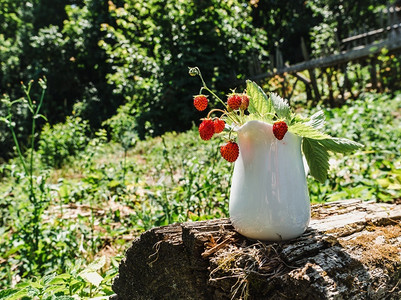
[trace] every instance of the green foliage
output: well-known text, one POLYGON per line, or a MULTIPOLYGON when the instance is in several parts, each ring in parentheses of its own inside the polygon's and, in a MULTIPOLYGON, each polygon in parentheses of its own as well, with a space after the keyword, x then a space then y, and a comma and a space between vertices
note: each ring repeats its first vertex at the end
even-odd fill
POLYGON ((128 113, 128 105, 124 105, 119 108, 116 115, 102 123, 106 126, 110 128, 109 132, 111 135, 113 141, 120 143, 124 150, 124 154, 123 169, 124 171, 123 178, 125 178, 127 153, 130 148, 134 146, 137 142, 138 136, 136 132, 136 121, 134 117, 128 113))
POLYGON ((129 107, 126 105, 121 107, 117 110, 117 114, 111 118, 103 122, 103 126, 110 128, 108 131, 111 136, 112 140, 116 142, 121 144, 124 149, 127 150, 135 145, 137 140, 136 128, 137 126, 135 118, 129 113, 129 107))
POLYGON ((289 130, 291 132, 297 135, 304 137, 308 139, 312 139, 319 140, 326 139, 330 138, 330 136, 322 132, 308 124, 308 123, 297 122, 295 123, 290 125, 289 130))
POLYGON ((314 18, 318 20, 318 24, 311 28, 310 33, 312 38, 311 47, 313 56, 318 57, 339 52, 339 41, 352 35, 359 34, 355 30, 363 29, 370 30, 378 29, 380 25, 380 16, 376 15, 388 4, 388 0, 357 0, 350 2, 344 1, 340 2, 335 0, 312 0, 306 2, 306 5, 313 13, 314 18))
MULTIPOLYGON (((0 291, 0 299, 11 300, 25 299, 24 297, 31 299, 42 299, 73 300, 80 296, 80 299, 88 298, 109 296, 113 294, 111 288, 105 286, 106 281, 110 286, 110 280, 116 274, 113 272, 102 272, 107 259, 103 256, 98 258, 88 265, 83 265, 83 261, 79 260, 72 264, 67 268, 68 272, 60 274, 55 273, 51 273, 40 278, 27 281, 17 284, 15 288, 11 288, 0 291)), ((112 263, 117 264, 114 258, 112 263)))
MULTIPOLYGON (((16 1, 2 0, 0 11, 0 20, 8 24, 0 29, 0 94, 6 93, 14 100, 21 96, 19 82, 47 76, 49 88, 47 92, 48 101, 42 106, 42 112, 52 125, 61 121, 72 112, 73 106, 78 100, 81 104, 80 117, 89 120, 91 127, 98 128, 102 121, 112 116, 116 109, 121 103, 122 97, 118 95, 112 95, 112 86, 107 85, 105 75, 111 71, 111 67, 105 62, 106 58, 105 53, 98 45, 98 41, 103 38, 104 33, 100 29, 100 24, 107 22, 109 16, 107 2, 88 0, 51 1, 47 0, 16 1)), ((18 122, 21 126, 16 132, 23 145, 30 133, 29 123, 25 124, 28 114, 21 113, 15 115, 18 122)), ((10 144, 6 142, 6 131, 0 127, 1 134, 0 143, 0 157, 10 157, 10 144)), ((31 94, 35 97, 41 94, 33 90, 31 94)))
POLYGON ((401 87, 401 76, 399 71, 401 67, 401 56, 394 53, 389 53, 388 49, 383 48, 378 58, 378 61, 380 65, 380 69, 378 75, 381 87, 381 90, 386 91, 398 91, 401 87))
POLYGON ((38 148, 38 152, 41 156, 42 161, 49 167, 59 168, 70 160, 72 159, 85 149, 89 142, 88 134, 89 128, 88 121, 83 120, 79 117, 67 117, 65 123, 61 123, 51 126, 47 123, 42 130, 38 148))
MULTIPOLYGON (((257 1, 220 1, 214 0, 168 1, 154 0, 150 1, 130 0, 112 2, 89 0, 32 0, 28 1, 0 0, 0 22, 5 25, 0 28, 0 94, 7 92, 12 100, 21 97, 19 82, 44 76, 48 78, 48 99, 41 110, 52 125, 63 121, 74 109, 74 104, 79 103, 78 116, 88 121, 92 129, 98 129, 104 121, 112 117, 120 105, 127 104, 127 113, 135 119, 137 133, 142 139, 147 135, 158 135, 171 130, 183 131, 191 128, 193 120, 203 115, 192 110, 190 98, 196 92, 196 84, 186 77, 185 71, 188 66, 199 65, 209 79, 208 86, 227 94, 232 82, 260 74, 272 63, 270 59, 278 47, 291 63, 303 59, 299 48, 301 36, 305 39, 309 48, 313 31, 322 35, 315 38, 321 47, 334 43, 334 32, 341 38, 346 37, 355 26, 361 27, 367 20, 374 27, 378 21, 374 13, 383 6, 384 1, 357 1, 351 4, 328 0, 292 1, 261 0, 257 1), (310 28, 320 23, 322 27, 314 31, 310 28)), ((30 132, 28 114, 22 109, 14 114, 19 126, 15 132, 24 146, 30 132)), ((10 143, 5 142, 11 137, 4 126, 0 128, 0 156, 6 158, 12 154, 10 143)), ((382 70, 383 84, 396 88, 399 81, 394 67, 389 72, 387 67, 382 70)), ((383 57, 383 64, 392 66, 398 66, 397 59, 383 57)), ((32 91, 32 96, 39 96, 41 91, 32 91)), ((4 112, 0 106, 0 116, 4 112)))
MULTIPOLYGON (((276 55, 277 48, 282 52, 284 59, 292 64, 298 62, 303 61, 303 57, 301 47, 301 37, 305 40, 307 45, 309 45, 310 35, 311 28, 319 23, 319 18, 313 15, 313 11, 309 6, 310 1, 294 0, 288 1, 266 0, 261 0, 257 1, 250 1, 254 4, 252 8, 252 22, 255 27, 264 29, 267 33, 270 42, 265 46, 269 54, 276 55)), ((271 68, 276 63, 273 61, 269 61, 271 68)))
POLYGON ((274 109, 272 103, 262 89, 255 83, 247 80, 247 92, 249 96, 254 100, 250 101, 248 110, 252 114, 256 114, 258 117, 271 119, 274 115, 274 109))
POLYGON ((81 103, 80 117, 89 120, 90 124, 93 128, 98 128, 104 120, 112 116, 123 101, 122 95, 113 93, 114 86, 107 84, 106 74, 111 73, 115 67, 106 63, 107 56, 104 50, 98 46, 98 42, 106 38, 106 33, 101 29, 104 23, 110 22, 111 18, 108 9, 108 5, 107 1, 86 0, 80 1, 80 5, 66 5, 65 9, 68 19, 64 20, 62 32, 71 49, 68 55, 68 66, 72 73, 73 82, 70 83, 72 87, 67 91, 71 105, 78 99, 81 103))
MULTIPOLYGON (((42 300, 59 289, 59 296, 104 297, 111 293, 111 279, 118 271, 116 261, 108 263, 94 273, 92 269, 83 272, 94 258, 103 256, 104 252, 111 251, 110 256, 123 253, 128 244, 126 237, 132 237, 152 227, 177 222, 227 217, 232 165, 220 157, 218 140, 214 139, 206 143, 199 138, 197 128, 183 133, 167 133, 161 137, 141 140, 128 149, 124 168, 122 146, 114 143, 104 144, 105 133, 101 131, 75 159, 73 164, 68 164, 57 170, 52 170, 40 179, 38 189, 43 191, 42 201, 47 201, 43 214, 38 248, 33 256, 23 239, 33 232, 25 226, 29 213, 28 182, 17 162, 11 162, 0 169, 2 180, 0 188, 0 251, 2 262, 0 269, 0 286, 9 289, 1 293, 25 293, 29 290, 42 300)), ((392 201, 401 197, 399 142, 401 138, 401 120, 399 113, 401 106, 401 96, 393 97, 388 95, 366 94, 362 99, 348 102, 343 108, 325 109, 327 121, 323 129, 331 135, 342 136, 363 143, 364 148, 346 156, 339 154, 331 156, 327 179, 322 184, 308 175, 310 197, 313 202, 355 198, 382 201, 392 201)), ((323 116, 320 108, 317 112, 301 111, 311 119, 298 117, 314 128, 322 127, 323 116)), ((323 151, 329 150, 344 141, 338 139, 334 145, 322 139, 323 151)), ((115 119, 116 132, 125 128, 115 119)), ((35 164, 37 169, 45 168, 37 158, 35 164)))
POLYGON ((329 24, 325 23, 321 23, 321 24, 314 26, 311 30, 312 41, 311 42, 311 48, 312 56, 316 58, 318 57, 322 57, 334 54, 339 54, 340 50, 338 38, 336 34, 336 23, 329 24))
POLYGON ((18 31, 18 30, 22 25, 21 15, 21 11, 18 9, 23 1, 19 0, 12 0, 14 1, 6 0, 0 0, 0 21, 3 25, 1 31, 1 35, 6 39, 13 37, 14 33, 18 31))
POLYGON ((324 183, 327 178, 327 174, 329 167, 329 154, 327 150, 318 140, 308 138, 304 138, 302 144, 302 151, 305 156, 307 163, 310 169, 310 174, 320 182, 324 183))
POLYGON ((348 153, 357 150, 362 147, 362 145, 347 139, 335 138, 320 138, 320 137, 316 139, 304 137, 302 145, 302 151, 306 158, 310 173, 314 177, 320 182, 323 183, 327 180, 327 174, 329 167, 329 152, 348 153))
POLYGON ((401 106, 401 98, 398 94, 394 99, 387 95, 365 94, 362 98, 355 101, 350 101, 341 108, 325 109, 327 118, 327 126, 328 133, 333 134, 357 141, 365 145, 362 151, 344 156, 338 155, 332 160, 328 178, 323 186, 310 181, 308 183, 312 197, 316 201, 329 201, 347 198, 360 198, 368 200, 391 201, 400 197, 399 180, 398 174, 401 164, 399 153, 400 149, 398 141, 401 137, 401 120, 399 113, 401 106))
POLYGON ((343 153, 347 153, 355 151, 364 146, 356 142, 347 139, 339 138, 331 138, 329 139, 325 139, 319 140, 319 142, 323 147, 329 151, 334 152, 343 153))
MULTIPOLYGON (((265 121, 271 124, 279 120, 284 120, 289 126, 288 130, 294 134, 302 137, 302 151, 305 156, 311 175, 322 183, 326 180, 329 167, 329 152, 336 152, 345 153, 357 150, 364 145, 344 138, 334 138, 324 132, 323 129, 325 122, 323 112, 318 111, 309 118, 305 118, 296 114, 292 113, 288 101, 274 93, 270 93, 270 98, 268 98, 261 88, 253 82, 248 80, 247 83, 247 92, 250 97, 249 102, 250 109, 249 114, 246 119, 265 121)), ((225 113, 229 125, 231 118, 238 127, 245 122, 236 122, 234 115, 241 121, 244 112, 240 112, 239 117, 235 111, 225 113)))
POLYGON ((115 92, 121 92, 131 104, 131 114, 137 118, 138 132, 141 137, 150 133, 157 135, 166 131, 189 129, 192 125, 192 120, 199 118, 193 110, 191 101, 185 101, 193 95, 197 85, 187 79, 186 68, 196 64, 201 66, 207 78, 214 78, 212 85, 222 87, 215 90, 224 90, 228 93, 228 82, 246 77, 249 65, 249 57, 263 57, 266 53, 263 46, 266 42, 264 32, 252 27, 249 5, 245 5, 239 1, 224 2, 215 0, 199 1, 162 1, 158 0, 146 1, 130 0, 122 7, 117 7, 111 3, 109 8, 116 24, 104 24, 102 28, 107 32, 108 39, 100 42, 100 46, 105 49, 109 57, 109 63, 114 66, 115 72, 108 74, 109 83, 116 85, 115 92))
POLYGON ((290 123, 291 119, 291 112, 290 107, 287 100, 284 99, 275 93, 271 93, 270 96, 271 101, 278 119, 282 119, 289 123, 290 123))
POLYGON ((44 117, 39 113, 42 106, 46 89, 47 89, 46 80, 39 80, 42 91, 40 99, 36 102, 31 96, 31 89, 34 81, 29 82, 28 86, 22 85, 23 91, 26 97, 12 101, 6 95, 2 100, 8 109, 6 117, 2 117, 0 121, 4 122, 10 130, 13 140, 23 172, 19 176, 25 187, 25 192, 27 196, 25 203, 18 208, 18 212, 21 217, 21 222, 17 222, 18 237, 15 241, 17 245, 11 243, 11 249, 6 252, 6 256, 19 252, 25 253, 24 257, 26 261, 22 263, 22 267, 27 274, 33 274, 35 270, 35 266, 40 265, 41 259, 39 254, 42 244, 42 215, 48 204, 48 192, 45 185, 45 173, 35 177, 34 170, 34 154, 36 130, 36 124, 37 120, 44 117), (27 158, 21 151, 20 142, 16 135, 14 128, 16 125, 12 111, 12 107, 17 105, 21 102, 26 103, 30 114, 31 122, 31 129, 30 144, 31 150, 27 158))
MULTIPOLYGON (((113 2, 90 0, 0 0, 0 91, 2 100, 0 113, 0 157, 8 157, 16 151, 17 158, 0 165, 0 288, 8 288, 0 293, 0 298, 70 299, 74 297, 106 297, 111 294, 111 281, 117 270, 117 262, 99 259, 105 252, 114 257, 128 246, 127 239, 155 226, 177 222, 227 217, 232 165, 221 159, 217 140, 202 143, 191 121, 204 116, 194 112, 191 99, 199 85, 185 74, 188 66, 200 65, 213 89, 228 93, 233 81, 254 75, 269 65, 267 57, 278 47, 293 61, 300 60, 299 41, 301 36, 308 40, 309 29, 324 20, 316 40, 316 56, 326 46, 335 47, 334 33, 342 38, 367 20, 374 26, 373 11, 383 2, 359 1, 347 3, 329 0, 295 1, 260 0, 251 2, 239 0, 144 1, 132 0, 113 2), (30 87, 21 91, 20 82, 48 76, 46 102, 41 102, 42 88, 30 87), (157 135, 173 129, 188 132, 180 133, 171 132, 154 139, 137 140, 137 136, 157 135), (108 132, 100 129, 91 141, 89 126, 96 127, 103 123, 108 132), (39 127, 43 125, 42 113, 51 123, 44 125, 38 145, 35 141, 39 127), (105 145, 107 135, 113 141, 105 145)), ((332 136, 340 136, 363 143, 366 147, 352 154, 331 156, 327 179, 311 171, 322 183, 307 177, 312 202, 354 198, 382 201, 393 201, 401 197, 400 124, 400 96, 361 94, 362 99, 347 102, 342 108, 326 108, 327 126, 320 108, 310 118, 294 117, 289 131, 308 132, 309 138, 323 128, 332 136)), ((397 88, 400 81, 398 76, 399 58, 383 51, 379 59, 381 85, 397 88)), ((341 152, 355 147, 347 141, 320 136, 316 146, 324 156, 330 151, 341 152)), ((267 96, 260 93, 258 87, 248 82, 248 92, 255 95, 257 109, 270 116, 274 111, 273 103, 266 102, 267 96)), ((348 74, 353 94, 359 95, 362 87, 358 82, 358 76, 367 77, 367 67, 351 65, 348 74)), ((286 106, 276 97, 275 108, 287 119, 286 106)))

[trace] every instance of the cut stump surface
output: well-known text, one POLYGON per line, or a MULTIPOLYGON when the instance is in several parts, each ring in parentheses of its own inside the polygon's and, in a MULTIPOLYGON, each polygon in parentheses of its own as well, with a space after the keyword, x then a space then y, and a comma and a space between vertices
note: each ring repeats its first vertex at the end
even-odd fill
POLYGON ((144 233, 134 241, 120 264, 118 276, 114 280, 113 289, 116 294, 111 298, 120 300, 133 299, 309 299, 401 299, 401 225, 401 205, 349 200, 312 206, 312 218, 310 226, 304 234, 298 238, 290 241, 276 242, 264 242, 247 239, 236 232, 228 219, 224 219, 176 224, 152 229, 144 233))

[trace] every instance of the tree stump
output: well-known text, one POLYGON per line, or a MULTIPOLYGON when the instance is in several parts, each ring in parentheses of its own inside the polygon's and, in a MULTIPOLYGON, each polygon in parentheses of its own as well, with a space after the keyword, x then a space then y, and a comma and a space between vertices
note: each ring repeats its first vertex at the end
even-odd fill
POLYGON ((114 299, 269 299, 401 299, 401 225, 401 205, 349 200, 312 206, 312 218, 310 226, 304 234, 298 238, 290 241, 276 242, 264 242, 247 239, 236 232, 228 219, 184 223, 151 229, 135 240, 120 265, 118 274, 113 283, 114 299))

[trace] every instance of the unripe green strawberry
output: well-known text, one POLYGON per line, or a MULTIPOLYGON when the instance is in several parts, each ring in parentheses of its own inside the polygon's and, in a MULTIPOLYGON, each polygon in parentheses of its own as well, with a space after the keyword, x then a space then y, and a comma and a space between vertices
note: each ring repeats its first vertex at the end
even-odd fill
POLYGON ((200 125, 199 126, 199 131, 200 137, 204 140, 210 140, 214 134, 215 133, 215 129, 214 122, 210 119, 204 119, 200 125))
POLYGON ((235 110, 239 109, 240 105, 241 105, 242 97, 238 94, 232 93, 234 94, 229 95, 228 99, 227 100, 227 104, 230 109, 235 110))
POLYGON ((249 104, 249 99, 248 95, 244 94, 242 94, 241 98, 241 102, 240 109, 244 111, 245 110, 248 108, 249 104))
POLYGON ((229 162, 235 162, 239 155, 239 147, 237 143, 230 141, 225 145, 221 146, 220 151, 221 154, 223 158, 229 162))
POLYGON ((195 108, 199 111, 202 111, 206 109, 208 104, 208 100, 206 96, 204 95, 197 95, 195 96, 194 97, 194 104, 195 108))
POLYGON ((224 120, 220 119, 215 119, 214 121, 215 133, 220 133, 224 130, 225 126, 225 124, 224 120))
POLYGON ((198 68, 196 67, 194 68, 189 68, 189 75, 191 76, 195 76, 199 75, 199 71, 200 72, 198 68))
POLYGON ((279 140, 282 140, 288 129, 288 128, 287 124, 283 121, 278 121, 273 124, 273 133, 275 137, 279 140))

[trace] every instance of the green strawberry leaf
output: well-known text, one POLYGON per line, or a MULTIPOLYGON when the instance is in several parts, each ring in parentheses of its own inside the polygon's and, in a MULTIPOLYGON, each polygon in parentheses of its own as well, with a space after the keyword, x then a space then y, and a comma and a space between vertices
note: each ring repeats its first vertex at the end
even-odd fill
POLYGON ((315 129, 318 130, 324 129, 323 128, 325 124, 325 116, 323 111, 321 109, 311 116, 309 122, 306 123, 315 129))
POLYGON ((302 150, 304 154, 309 167, 310 174, 321 183, 324 183, 327 178, 327 175, 329 167, 329 155, 327 150, 320 142, 320 140, 316 140, 308 138, 303 138, 302 145, 302 150))
POLYGON ((101 282, 103 281, 103 277, 96 272, 97 271, 91 271, 85 270, 81 272, 78 275, 86 281, 92 284, 97 287, 99 287, 101 282))
POLYGON ((247 80, 247 93, 250 99, 248 110, 250 114, 254 114, 263 119, 272 120, 274 113, 274 109, 271 102, 263 90, 253 81, 247 80))
POLYGON ((0 299, 15 300, 21 299, 29 295, 29 288, 24 288, 22 289, 9 289, 1 291, 0 292, 0 299))
POLYGON ((310 169, 310 174, 322 183, 326 180, 329 167, 329 156, 328 152, 335 152, 344 153, 351 152, 364 146, 359 143, 343 138, 314 139, 312 138, 303 138, 302 146, 302 150, 304 154, 310 169))
POLYGON ((289 104, 288 106, 288 101, 284 99, 275 93, 270 93, 270 98, 274 109, 279 119, 285 119, 287 123, 290 121, 291 117, 291 112, 289 104))
POLYGON ((311 120, 310 119, 310 118, 305 117, 299 114, 293 114, 292 117, 291 122, 288 124, 286 125, 291 126, 291 124, 300 123, 306 123, 311 120))
POLYGON ((335 152, 344 153, 351 152, 360 148, 364 146, 361 144, 348 139, 342 138, 329 138, 331 139, 326 139, 318 141, 322 144, 323 148, 324 146, 328 151, 335 152))
POLYGON ((102 268, 106 263, 106 257, 104 256, 102 256, 96 259, 87 266, 85 270, 96 271, 102 268))
POLYGON ((328 139, 332 138, 330 136, 326 134, 321 132, 313 127, 312 128, 312 124, 304 123, 296 123, 289 126, 288 130, 293 133, 299 136, 305 137, 306 138, 318 140, 328 139))

